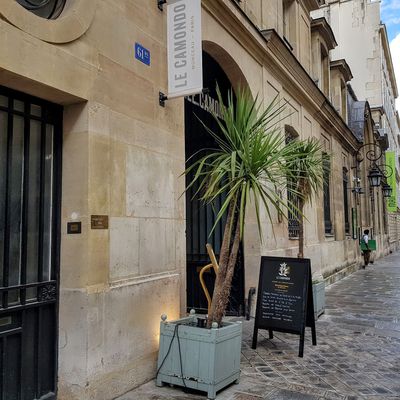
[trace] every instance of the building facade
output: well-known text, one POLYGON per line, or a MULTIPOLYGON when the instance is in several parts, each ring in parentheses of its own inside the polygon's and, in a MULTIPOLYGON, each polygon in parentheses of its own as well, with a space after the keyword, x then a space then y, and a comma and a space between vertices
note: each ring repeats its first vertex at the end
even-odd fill
MULTIPOLYGON (((0 221, 3 292, 0 332, 1 348, 10 379, 2 385, 11 400, 22 392, 26 398, 90 399, 109 400, 154 377, 158 346, 159 318, 164 312, 171 320, 186 312, 187 307, 204 307, 196 277, 198 267, 208 263, 205 246, 214 215, 185 193, 185 160, 208 140, 192 113, 207 117, 210 108, 216 106, 215 82, 226 90, 245 86, 266 104, 277 95, 287 103, 287 116, 282 123, 282 134, 291 139, 317 137, 331 156, 330 172, 323 190, 306 209, 306 256, 312 260, 314 279, 331 282, 360 267, 359 233, 364 227, 381 226, 375 233, 380 246, 379 256, 388 252, 384 202, 378 189, 372 189, 373 206, 354 191, 355 177, 367 188, 368 163, 358 166, 357 153, 365 138, 377 140, 368 103, 360 104, 355 96, 351 107, 346 100, 352 72, 345 59, 331 57, 337 42, 326 18, 312 19, 310 13, 320 8, 318 0, 266 1, 202 0, 202 36, 205 85, 210 93, 166 101, 165 108, 159 105, 159 91, 166 93, 167 79, 166 15, 150 0, 51 0, 51 8, 32 8, 23 0, 3 0, 0 5, 0 74, 1 180, 0 221), (150 60, 145 64, 135 58, 135 42, 149 50, 150 60), (362 110, 360 119, 351 117, 352 106, 362 110), (368 219, 374 206, 374 220, 368 219)), ((264 241, 260 243, 254 210, 250 209, 234 290, 233 313, 242 314, 248 291, 257 285, 261 255, 297 256, 296 218, 275 213, 271 219, 263 217, 264 241)), ((213 245, 217 254, 221 239, 215 233, 213 245)))
MULTIPOLYGON (((399 180, 400 176, 399 151, 400 144, 399 139, 400 129, 398 113, 394 102, 398 96, 398 90, 386 28, 381 21, 381 1, 358 0, 344 1, 334 1, 328 0, 320 9, 313 12, 313 17, 325 17, 331 26, 339 45, 332 52, 332 57, 336 59, 345 58, 354 74, 352 86, 358 98, 369 102, 373 116, 375 127, 384 140, 388 140, 388 151, 394 153, 395 163, 395 170, 391 171, 396 176, 397 188, 397 209, 399 205, 399 180), (365 46, 364 43, 370 43, 370 46, 365 46), (352 40, 348 40, 350 36, 352 40)), ((399 213, 395 208, 388 214, 389 222, 389 238, 392 250, 397 249, 399 242, 399 213)))

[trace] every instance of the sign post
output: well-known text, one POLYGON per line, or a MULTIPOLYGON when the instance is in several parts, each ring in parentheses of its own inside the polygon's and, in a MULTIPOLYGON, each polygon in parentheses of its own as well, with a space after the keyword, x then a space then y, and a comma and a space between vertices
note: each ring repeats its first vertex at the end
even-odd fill
POLYGON ((257 348, 258 329, 264 329, 269 331, 269 338, 273 339, 273 331, 290 333, 300 335, 299 352, 299 357, 303 357, 304 347, 305 328, 310 326, 312 333, 312 341, 313 345, 317 344, 316 336, 315 321, 311 276, 311 264, 309 259, 290 258, 278 257, 262 257, 260 269, 256 314, 253 337, 252 348, 257 348))
POLYGON ((167 15, 168 36, 167 41, 168 63, 168 99, 195 94, 202 92, 203 86, 202 57, 201 5, 201 0, 168 0, 167 15))

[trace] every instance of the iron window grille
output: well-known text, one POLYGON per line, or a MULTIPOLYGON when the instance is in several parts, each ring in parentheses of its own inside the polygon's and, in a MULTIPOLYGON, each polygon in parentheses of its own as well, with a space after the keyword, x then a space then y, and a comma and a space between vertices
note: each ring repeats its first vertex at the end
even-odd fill
POLYGON ((324 218, 325 234, 331 234, 332 232, 331 212, 330 197, 330 162, 328 161, 324 161, 325 165, 324 171, 323 188, 323 196, 324 214, 324 218))
POLYGON ((345 229, 345 233, 349 235, 350 233, 349 209, 348 194, 348 180, 347 169, 343 167, 343 185, 344 205, 344 209, 345 229))
MULTIPOLYGON (((289 206, 288 211, 288 232, 289 238, 299 238, 299 213, 293 208, 292 210, 289 206)), ((296 182, 292 178, 288 178, 287 187, 287 193, 288 203, 293 205, 294 207, 298 208, 298 198, 294 191, 296 188, 296 182)))
MULTIPOLYGON (((287 177, 287 196, 288 204, 293 206, 288 208, 288 234, 289 238, 295 239, 299 237, 299 213, 296 209, 299 204, 298 197, 295 192, 296 190, 296 182, 292 177, 287 177)), ((288 144, 293 141, 298 137, 292 132, 286 131, 286 136, 285 140, 286 144, 288 144)))

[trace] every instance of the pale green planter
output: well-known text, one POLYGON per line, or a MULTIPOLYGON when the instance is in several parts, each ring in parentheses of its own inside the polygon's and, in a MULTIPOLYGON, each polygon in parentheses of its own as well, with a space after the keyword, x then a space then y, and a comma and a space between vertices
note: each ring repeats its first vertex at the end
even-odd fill
POLYGON ((313 290, 313 297, 314 305, 315 319, 319 319, 317 318, 322 315, 325 311, 325 282, 323 281, 321 282, 317 282, 312 284, 313 290))
POLYGON ((189 317, 170 322, 162 321, 160 325, 160 344, 158 360, 158 367, 159 371, 156 381, 157 387, 167 383, 183 387, 180 359, 177 336, 175 335, 170 352, 160 370, 160 367, 168 351, 176 325, 180 323, 178 330, 181 350, 183 377, 188 388, 207 392, 208 399, 215 399, 217 392, 233 382, 237 382, 240 375, 240 364, 242 333, 242 322, 224 322, 222 328, 210 329, 196 327, 197 318, 194 314, 189 317))

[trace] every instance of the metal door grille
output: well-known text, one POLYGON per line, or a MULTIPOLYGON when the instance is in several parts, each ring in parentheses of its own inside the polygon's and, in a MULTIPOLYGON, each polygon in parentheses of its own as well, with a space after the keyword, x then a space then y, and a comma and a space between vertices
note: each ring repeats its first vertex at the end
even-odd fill
POLYGON ((58 106, 5 88, 0 86, 0 295, 0 400, 27 400, 55 398, 56 388, 58 275, 59 255, 59 217, 61 154, 61 129, 62 109, 58 106))

